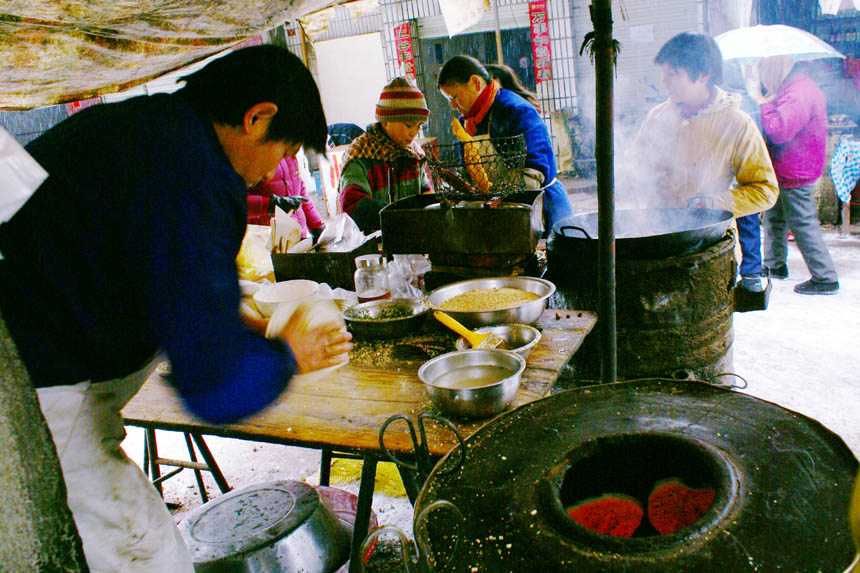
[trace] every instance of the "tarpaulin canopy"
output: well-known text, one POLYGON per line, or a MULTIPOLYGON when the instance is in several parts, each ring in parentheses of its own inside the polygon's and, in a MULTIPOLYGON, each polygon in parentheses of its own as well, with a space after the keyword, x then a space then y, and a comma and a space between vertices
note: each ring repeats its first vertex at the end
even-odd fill
POLYGON ((132 87, 211 55, 288 21, 343 2, 335 0, 0 0, 0 109, 25 109, 79 100, 132 87))

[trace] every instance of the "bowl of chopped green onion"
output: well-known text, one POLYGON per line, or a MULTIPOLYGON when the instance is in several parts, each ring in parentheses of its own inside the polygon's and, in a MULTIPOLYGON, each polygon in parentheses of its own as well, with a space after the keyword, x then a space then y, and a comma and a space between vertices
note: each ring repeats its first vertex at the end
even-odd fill
POLYGON ((412 333, 417 329, 421 327, 428 313, 429 309, 422 300, 408 299, 379 299, 350 306, 342 311, 342 315, 349 330, 358 338, 397 338, 412 333))

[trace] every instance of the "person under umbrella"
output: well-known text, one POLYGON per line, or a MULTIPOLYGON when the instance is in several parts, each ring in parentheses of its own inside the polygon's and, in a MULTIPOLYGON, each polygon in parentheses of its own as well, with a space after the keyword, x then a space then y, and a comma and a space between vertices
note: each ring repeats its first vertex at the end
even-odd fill
POLYGON ((765 230, 764 253, 764 265, 771 278, 788 279, 787 256, 787 231, 791 231, 811 275, 810 279, 795 286, 794 291, 799 294, 818 295, 836 294, 839 289, 838 274, 824 240, 818 219, 816 203, 813 193, 813 185, 822 172, 825 161, 827 128, 826 101, 824 94, 814 81, 795 67, 796 61, 792 55, 781 55, 762 59, 758 67, 760 82, 751 77, 746 83, 748 92, 760 105, 762 126, 779 184, 779 195, 775 206, 763 214, 763 221, 765 230))

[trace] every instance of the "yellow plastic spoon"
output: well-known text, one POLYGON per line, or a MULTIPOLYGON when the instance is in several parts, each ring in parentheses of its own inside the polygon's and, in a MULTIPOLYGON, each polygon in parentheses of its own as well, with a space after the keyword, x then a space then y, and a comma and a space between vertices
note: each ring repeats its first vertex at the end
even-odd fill
POLYGON ((450 316, 440 311, 434 311, 434 317, 456 333, 464 337, 470 344, 473 349, 491 349, 500 347, 504 349, 508 348, 503 339, 495 333, 491 333, 483 334, 472 331, 450 316))

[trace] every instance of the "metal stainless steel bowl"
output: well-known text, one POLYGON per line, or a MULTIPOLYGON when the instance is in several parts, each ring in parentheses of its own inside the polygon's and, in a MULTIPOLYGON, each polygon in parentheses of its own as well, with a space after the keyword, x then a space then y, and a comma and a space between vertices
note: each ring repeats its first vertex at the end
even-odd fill
POLYGON ((447 415, 471 418, 489 417, 503 411, 513 400, 519 388, 521 377, 526 365, 525 360, 522 356, 509 351, 495 350, 466 350, 447 353, 428 360, 418 369, 418 377, 424 384, 430 398, 447 415))
POLYGON ((195 572, 256 571, 301 571, 309 573, 325 573, 334 571, 349 559, 351 529, 341 522, 315 490, 309 485, 294 481, 276 481, 263 483, 232 491, 201 506, 188 514, 178 527, 192 557, 195 572))
MULTIPOLYGON (((504 342, 507 347, 505 349, 520 355, 524 358, 527 358, 531 351, 540 342, 541 334, 539 330, 531 326, 520 324, 503 325, 491 326, 475 329, 475 333, 482 334, 492 333, 499 336, 504 342)), ((471 348, 469 343, 465 338, 461 337, 454 343, 457 350, 466 350, 471 348)))
POLYGON ((423 301, 411 299, 383 299, 368 302, 355 304, 345 309, 342 313, 343 318, 349 330, 358 338, 396 338, 404 336, 420 328, 426 318, 429 309, 423 301), (406 308, 412 313, 408 316, 396 318, 379 318, 385 310, 394 307, 406 308), (356 317, 357 313, 361 317, 356 317))
POLYGON ((557 289, 553 283, 544 279, 522 276, 471 279, 453 283, 437 288, 426 297, 427 305, 434 310, 442 310, 463 324, 471 328, 494 325, 515 323, 531 325, 536 324, 547 305, 548 300, 557 289), (475 289, 505 288, 506 287, 519 289, 537 294, 538 298, 511 308, 492 310, 454 311, 441 308, 442 304, 453 297, 475 289))

